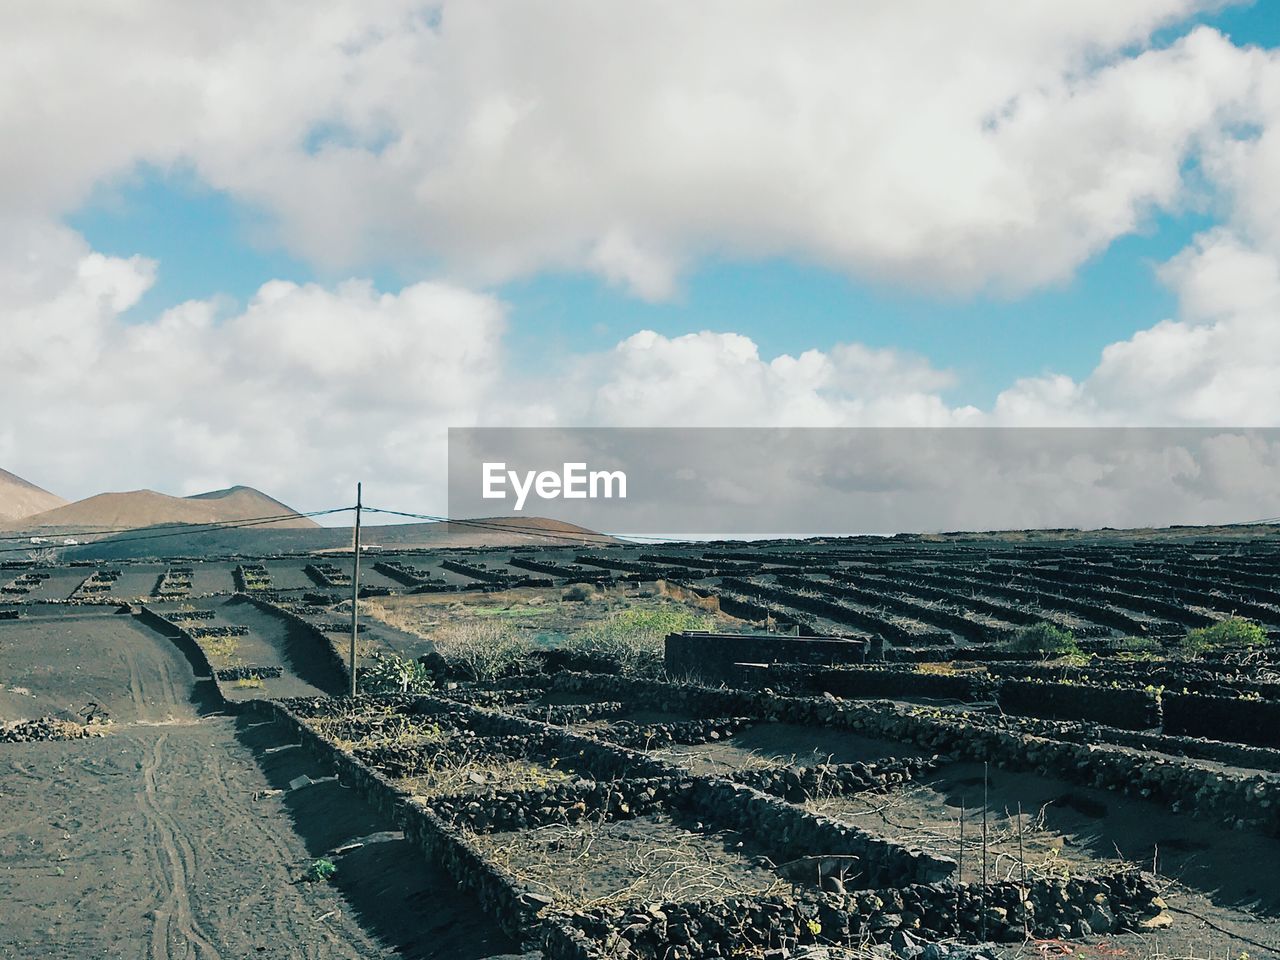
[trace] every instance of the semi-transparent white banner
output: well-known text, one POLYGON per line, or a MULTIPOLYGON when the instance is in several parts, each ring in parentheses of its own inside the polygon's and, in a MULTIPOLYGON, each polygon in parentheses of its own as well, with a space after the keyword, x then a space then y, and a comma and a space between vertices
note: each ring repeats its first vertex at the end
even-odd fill
POLYGON ((605 532, 670 536, 872 534, 1065 527, 1087 528, 1239 523, 1280 516, 1280 430, 1245 428, 467 428, 449 432, 449 513, 451 517, 549 517, 605 532))

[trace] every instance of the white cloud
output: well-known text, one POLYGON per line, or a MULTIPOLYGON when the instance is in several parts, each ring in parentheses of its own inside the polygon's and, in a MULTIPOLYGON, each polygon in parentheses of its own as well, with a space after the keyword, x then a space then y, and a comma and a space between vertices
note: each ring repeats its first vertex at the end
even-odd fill
POLYGON ((343 269, 366 258, 445 260, 459 278, 495 279, 547 268, 589 269, 650 298, 669 296, 683 266, 704 255, 795 255, 873 278, 953 289, 1020 290, 1067 277, 1077 265, 1158 209, 1180 204, 1181 164, 1208 140, 1223 165, 1249 169, 1266 144, 1233 159, 1218 127, 1237 124, 1263 54, 1239 50, 1213 31, 1198 30, 1166 49, 1142 50, 1156 29, 1178 23, 1219 0, 1088 0, 1068 4, 933 0, 867 4, 837 2, 556 0, 496 2, 230 2, 200 7, 142 0, 128 5, 9 4, 0 13, 0 32, 20 39, 0 65, 0 208, 34 216, 78 206, 96 184, 145 164, 189 164, 209 183, 276 216, 280 237, 295 251, 343 269))
POLYGON ((11 304, 0 361, 0 406, 17 413, 0 423, 0 463, 71 497, 146 485, 176 494, 247 482, 306 509, 343 501, 356 478, 375 478, 383 502, 443 511, 445 428, 472 425, 771 425, 942 424, 964 421, 973 411, 949 409, 938 394, 952 383, 951 375, 912 355, 851 344, 764 359, 752 339, 738 334, 705 332, 672 338, 642 330, 604 354, 567 356, 562 368, 519 373, 504 354, 507 307, 495 298, 445 283, 420 282, 391 295, 359 280, 326 287, 271 280, 243 307, 216 299, 178 304, 150 321, 123 317, 155 280, 156 263, 101 255, 70 230, 30 222, 5 234, 30 256, 7 259, 0 275, 0 302, 11 304))
POLYGON ((973 411, 948 409, 938 394, 954 380, 948 372, 936 370, 924 359, 892 350, 874 350, 858 344, 838 345, 830 351, 808 350, 796 358, 786 354, 764 360, 753 340, 740 334, 703 332, 671 338, 643 330, 622 341, 612 353, 582 359, 579 379, 588 385, 578 421, 599 425, 638 426, 688 425, 693 426, 751 425, 756 426, 941 425, 963 419, 973 411))
POLYGON ((1280 426, 1280 258, 1250 247, 1225 228, 1201 235, 1195 244, 1164 266, 1162 276, 1178 296, 1181 313, 1177 319, 1169 319, 1105 348, 1096 369, 1081 383, 1060 375, 1021 380, 999 396, 993 413, 1000 422, 1031 424, 1070 423, 1165 426, 1178 425, 1280 426))
MULTIPOLYGON (((1107 348, 1093 374, 1080 383, 1059 375, 1022 380, 1005 390, 990 413, 946 402, 954 375, 915 355, 853 343, 770 358, 742 334, 708 331, 672 337, 641 330, 603 354, 565 356, 561 367, 529 371, 508 360, 503 349, 507 307, 495 298, 448 284, 425 281, 391 294, 358 280, 327 287, 271 280, 242 308, 215 300, 182 303, 150 321, 127 322, 122 316, 152 283, 157 265, 140 258, 111 258, 92 251, 69 230, 26 224, 26 258, 12 257, 0 271, 0 300, 12 304, 0 359, 0 404, 12 414, 0 426, 0 462, 70 496, 144 485, 182 494, 235 483, 251 483, 306 509, 345 501, 356 478, 372 479, 382 503, 443 512, 445 429, 466 425, 741 426, 942 426, 991 424, 1280 425, 1280 399, 1273 357, 1280 355, 1280 264, 1223 229, 1206 235, 1162 271, 1182 303, 1182 315, 1107 348)), ((1246 497, 1263 483, 1276 451, 1245 449, 1229 438, 1191 471, 1159 467, 1187 495, 1246 497)), ((1092 486, 1106 488, 1097 463, 1080 462, 1092 486)))
POLYGON ((229 312, 216 301, 185 302, 150 322, 127 323, 120 316, 153 281, 153 263, 104 257, 64 230, 44 236, 46 253, 27 271, 8 269, 0 279, 0 301, 24 304, 5 319, 5 349, 0 352, 0 401, 11 414, 0 426, 0 460, 71 496, 146 485, 181 494, 234 483, 251 483, 306 508, 345 501, 356 478, 381 477, 383 496, 400 503, 421 503, 441 487, 445 428, 471 424, 498 390, 506 308, 494 298, 442 283, 416 283, 395 294, 378 293, 368 282, 350 282, 331 289, 276 281, 266 284, 244 309, 229 312))

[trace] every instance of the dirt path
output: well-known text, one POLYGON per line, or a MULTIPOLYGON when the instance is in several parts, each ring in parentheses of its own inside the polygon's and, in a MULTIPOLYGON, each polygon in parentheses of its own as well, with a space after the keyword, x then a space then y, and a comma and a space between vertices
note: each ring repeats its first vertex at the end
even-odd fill
POLYGON ((405 957, 477 959, 510 955, 515 948, 461 896, 447 876, 433 869, 351 791, 323 778, 329 773, 286 738, 284 727, 226 715, 203 699, 209 689, 174 645, 126 617, 98 616, 8 631, 0 648, 0 677, 22 676, 22 692, 0 702, 4 713, 40 714, 53 705, 72 714, 87 702, 97 703, 114 718, 109 735, 85 741, 0 744, 0 958, 211 960, 252 957, 314 960, 405 957), (327 855, 339 868, 332 883, 303 882, 308 865, 327 855), (289 789, 302 775, 319 782, 289 789))
POLYGON ((195 869, 195 854, 191 843, 182 828, 158 802, 157 771, 165 767, 164 748, 169 734, 161 734, 145 755, 142 768, 143 789, 138 795, 138 805, 153 842, 149 850, 155 888, 163 892, 161 901, 151 909, 150 960, 167 960, 188 954, 188 945, 194 945, 205 957, 216 958, 220 956, 200 923, 192 914, 188 886, 195 869))
POLYGON ((298 882, 314 856, 292 827, 283 796, 263 795, 272 788, 248 749, 238 742, 233 718, 216 718, 179 725, 123 729, 102 740, 18 745, 0 754, 0 783, 9 825, 0 832, 0 957, 137 957, 149 960, 215 960, 232 957, 382 957, 390 952, 362 929, 333 886, 298 882))

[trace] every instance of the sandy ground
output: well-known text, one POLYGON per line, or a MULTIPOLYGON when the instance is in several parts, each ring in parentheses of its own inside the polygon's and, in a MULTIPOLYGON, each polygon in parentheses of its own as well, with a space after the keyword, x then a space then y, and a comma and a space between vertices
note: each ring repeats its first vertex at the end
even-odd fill
POLYGON ((866 737, 840 730, 775 723, 760 723, 746 728, 727 740, 695 745, 677 745, 653 752, 663 759, 681 763, 697 774, 722 775, 742 768, 758 766, 765 762, 807 765, 824 762, 844 763, 869 762, 895 757, 922 756, 924 751, 906 744, 866 737))
MULTIPOLYGON (((1174 926, 1158 935, 1106 939, 1130 958, 1154 956, 1157 943, 1167 957, 1241 957, 1280 956, 1280 839, 1226 829, 1210 822, 1176 814, 1157 804, 1084 787, 1053 778, 992 768, 986 786, 988 847, 987 870, 991 879, 1018 879, 1024 862, 1030 876, 1062 876, 1068 868, 1072 873, 1101 873, 1133 866, 1156 870, 1175 918, 1174 926), (1021 852, 1019 846, 1019 803, 1022 811, 1021 852)), ((984 771, 981 763, 954 763, 888 794, 869 793, 815 802, 810 807, 870 831, 941 854, 960 858, 960 813, 965 811, 964 881, 981 879, 984 771)))
POLYGON ((624 900, 684 900, 782 892, 789 888, 754 842, 730 831, 709 831, 682 815, 654 813, 624 821, 562 825, 476 836, 476 842, 489 856, 506 865, 529 890, 552 897, 563 908, 577 908, 624 900))
POLYGON ((224 960, 235 957, 324 958, 434 957, 473 960, 510 955, 516 949, 461 894, 350 791, 322 778, 327 772, 284 737, 284 727, 231 717, 216 711, 208 681, 199 681, 176 646, 127 617, 97 616, 23 623, 0 637, 0 675, 11 679, 0 706, 2 716, 38 715, 54 704, 73 713, 87 700, 100 704, 114 720, 106 737, 66 743, 0 744, 0 958, 120 958, 224 960), (303 883, 307 866, 326 855, 338 866, 332 883, 303 883), (288 784, 303 774, 320 782, 290 790, 288 784))

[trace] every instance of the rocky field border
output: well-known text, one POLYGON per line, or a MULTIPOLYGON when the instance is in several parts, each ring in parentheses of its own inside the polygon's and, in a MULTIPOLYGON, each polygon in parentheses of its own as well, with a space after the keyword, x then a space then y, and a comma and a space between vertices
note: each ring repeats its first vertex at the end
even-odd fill
POLYGON ((953 864, 850 829, 846 824, 808 813, 778 797, 717 777, 697 777, 640 754, 530 720, 434 698, 360 698, 384 709, 388 703, 432 717, 460 718, 475 732, 509 736, 579 758, 596 777, 503 797, 496 805, 473 797, 423 801, 309 728, 306 715, 353 707, 352 701, 251 702, 242 708, 290 725, 307 748, 336 767, 342 780, 362 791, 380 810, 396 819, 426 856, 441 864, 493 914, 506 931, 529 947, 540 946, 549 960, 596 960, 603 957, 694 958, 727 956, 735 948, 792 948, 812 944, 855 944, 886 940, 901 930, 929 938, 1021 940, 1028 936, 1070 936, 1142 927, 1164 912, 1151 878, 1133 871, 1098 877, 988 885, 951 882, 953 864), (639 903, 564 912, 523 888, 513 875, 487 859, 467 833, 564 820, 567 810, 633 815, 676 800, 715 814, 716 823, 753 836, 786 837, 786 851, 802 857, 815 850, 839 852, 852 839, 864 853, 871 839, 884 855, 863 889, 838 892, 796 888, 791 895, 688 902, 639 903), (907 863, 921 873, 900 872, 907 863))

